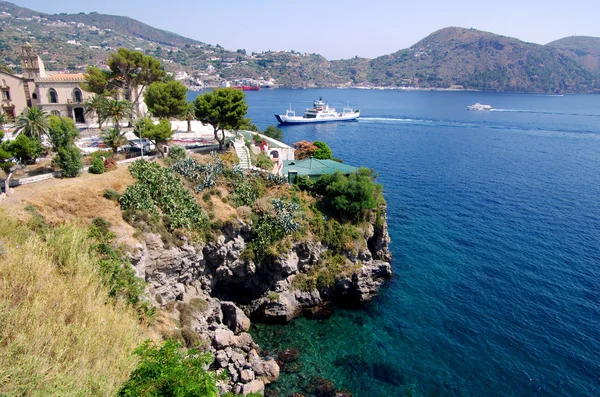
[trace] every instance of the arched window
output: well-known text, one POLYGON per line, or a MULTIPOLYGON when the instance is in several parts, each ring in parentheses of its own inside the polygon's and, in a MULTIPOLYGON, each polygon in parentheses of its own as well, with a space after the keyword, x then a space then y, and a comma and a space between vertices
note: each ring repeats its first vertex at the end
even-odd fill
POLYGON ((60 112, 57 110, 52 110, 51 113, 51 115, 56 116, 60 116, 60 112))
POLYGON ((80 103, 83 101, 82 98, 82 93, 80 89, 79 88, 75 88, 72 93, 73 101, 76 103, 80 103))
POLYGON ((270 153, 273 159, 278 159, 279 157, 279 152, 274 150, 275 151, 271 151, 271 153, 270 153))
POLYGON ((58 96, 56 91, 52 88, 51 87, 48 91, 48 97, 49 103, 58 103, 58 96))

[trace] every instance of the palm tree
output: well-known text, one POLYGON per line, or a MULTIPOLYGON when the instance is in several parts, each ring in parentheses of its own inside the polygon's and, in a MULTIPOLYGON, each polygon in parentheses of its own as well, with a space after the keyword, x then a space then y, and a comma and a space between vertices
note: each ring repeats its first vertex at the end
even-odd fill
POLYGON ((6 113, 0 113, 0 131, 3 131, 4 123, 5 125, 8 121, 8 117, 7 119, 6 113))
POLYGON ((112 149, 115 154, 118 152, 119 147, 123 146, 123 145, 127 144, 128 140, 124 136, 120 134, 119 130, 116 128, 111 128, 101 133, 101 137, 104 144, 112 149))
POLYGON ((15 123, 15 131, 18 133, 22 133, 27 136, 41 139, 42 136, 48 133, 49 125, 49 117, 48 113, 36 107, 32 107, 24 110, 15 123))
POLYGON ((94 95, 86 100, 84 103, 85 109, 85 114, 93 117, 96 116, 98 120, 99 125, 99 129, 102 129, 102 124, 106 118, 106 110, 108 101, 105 96, 99 95, 94 95))
POLYGON ((193 103, 188 103, 186 109, 186 110, 183 116, 187 121, 187 132, 192 132, 191 123, 192 120, 195 120, 195 108, 193 103))
POLYGON ((133 104, 129 101, 125 100, 112 99, 107 101, 106 108, 106 119, 111 120, 113 123, 114 128, 118 131, 120 131, 120 122, 124 119, 131 122, 134 112, 133 104))

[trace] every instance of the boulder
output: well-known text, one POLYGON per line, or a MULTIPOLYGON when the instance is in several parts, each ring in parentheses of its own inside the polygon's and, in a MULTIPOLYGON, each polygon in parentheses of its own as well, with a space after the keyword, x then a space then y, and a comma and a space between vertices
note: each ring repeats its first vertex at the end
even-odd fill
POLYGON ((265 384, 260 380, 252 380, 252 381, 244 385, 242 390, 242 394, 245 395, 252 393, 257 393, 264 394, 264 392, 265 384))
POLYGON ((237 339, 232 331, 228 329, 221 328, 216 330, 213 338, 213 344, 215 348, 219 349, 223 349, 226 347, 234 345, 237 343, 237 339))
POLYGON ((254 380, 255 379, 255 375, 253 371, 249 369, 245 369, 240 372, 241 383, 248 383, 254 380))
POLYGON ((221 308, 223 315, 223 323, 229 327, 235 334, 248 331, 250 328, 250 319, 245 315, 243 311, 236 306, 233 302, 221 302, 221 308))
POLYGON ((280 369, 278 365, 274 359, 271 359, 262 361, 262 375, 258 377, 266 384, 272 383, 277 381, 279 377, 280 369))
POLYGON ((223 368, 226 367, 229 361, 229 358, 224 350, 220 350, 216 353, 215 357, 215 361, 219 367, 223 368))

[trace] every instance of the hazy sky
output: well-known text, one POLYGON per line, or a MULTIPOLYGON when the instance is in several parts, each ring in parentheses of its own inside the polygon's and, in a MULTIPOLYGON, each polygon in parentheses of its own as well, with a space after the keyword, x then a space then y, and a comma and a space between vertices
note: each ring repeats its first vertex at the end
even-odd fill
POLYGON ((410 46, 434 31, 447 26, 474 28, 542 44, 564 37, 575 35, 600 36, 600 0, 559 0, 535 0, 467 1, 423 0, 407 2, 388 0, 304 1, 198 0, 161 1, 151 0, 108 0, 94 1, 68 0, 53 1, 43 0, 11 0, 16 4, 39 11, 50 13, 66 12, 71 13, 96 11, 102 13, 129 16, 155 27, 171 31, 209 44, 219 44, 228 49, 244 48, 248 51, 287 50, 322 54, 329 59, 349 58, 356 55, 370 58, 391 53, 410 46))

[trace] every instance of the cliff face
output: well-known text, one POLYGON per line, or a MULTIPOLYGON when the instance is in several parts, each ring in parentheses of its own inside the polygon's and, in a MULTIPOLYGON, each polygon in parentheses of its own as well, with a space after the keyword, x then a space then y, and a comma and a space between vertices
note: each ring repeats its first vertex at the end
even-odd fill
POLYGON ((210 342, 206 349, 215 355, 214 368, 227 368, 231 376, 229 382, 221 385, 222 392, 246 393, 264 390, 264 385, 277 380, 280 368, 272 358, 260 358, 260 349, 247 332, 250 326, 250 318, 265 322, 287 322, 308 310, 315 310, 330 302, 347 305, 361 304, 372 299, 391 274, 389 243, 385 210, 381 210, 381 219, 372 221, 364 234, 364 248, 343 253, 344 271, 327 284, 317 284, 312 288, 300 287, 297 279, 315 271, 328 255, 328 247, 320 242, 296 242, 286 251, 267 263, 255 263, 242 255, 251 236, 251 226, 240 221, 224 226, 215 242, 194 245, 186 243, 179 247, 166 248, 158 235, 147 235, 144 242, 138 245, 131 257, 138 275, 147 281, 150 299, 158 306, 177 305, 180 327, 197 334, 200 340, 210 342))

